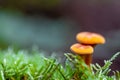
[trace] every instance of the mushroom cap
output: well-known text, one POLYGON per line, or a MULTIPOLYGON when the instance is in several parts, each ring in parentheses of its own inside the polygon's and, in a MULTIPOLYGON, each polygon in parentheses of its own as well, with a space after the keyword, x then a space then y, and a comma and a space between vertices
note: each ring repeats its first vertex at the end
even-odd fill
POLYGON ((105 42, 105 38, 101 35, 97 33, 89 32, 81 32, 77 34, 76 37, 77 41, 84 44, 104 44, 105 42))
POLYGON ((71 51, 77 54, 92 54, 94 51, 93 47, 89 45, 85 45, 77 43, 74 44, 70 47, 71 51))

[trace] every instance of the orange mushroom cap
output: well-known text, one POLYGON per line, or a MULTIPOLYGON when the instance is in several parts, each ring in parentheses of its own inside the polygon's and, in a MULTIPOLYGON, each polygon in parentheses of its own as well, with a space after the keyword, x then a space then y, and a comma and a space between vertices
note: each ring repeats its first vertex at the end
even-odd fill
POLYGON ((97 33, 89 32, 81 32, 77 34, 76 37, 77 41, 84 44, 104 44, 105 42, 105 38, 101 35, 97 33))
POLYGON ((70 47, 71 51, 77 54, 92 54, 94 51, 93 47, 89 45, 84 45, 77 43, 74 44, 70 47))

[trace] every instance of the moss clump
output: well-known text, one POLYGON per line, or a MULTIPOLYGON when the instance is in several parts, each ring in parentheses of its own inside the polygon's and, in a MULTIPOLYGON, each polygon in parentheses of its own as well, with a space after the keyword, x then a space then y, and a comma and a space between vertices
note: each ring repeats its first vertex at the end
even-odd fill
POLYGON ((65 54, 65 55, 67 58, 64 64, 64 66, 55 59, 50 57, 47 57, 47 58, 42 55, 44 54, 37 51, 35 51, 30 53, 24 50, 16 51, 15 51, 12 49, 7 49, 9 50, 0 51, 0 80, 119 80, 120 78, 120 72, 118 71, 114 71, 114 75, 110 76, 108 76, 109 71, 110 73, 110 68, 109 68, 116 56, 118 56, 120 53, 116 53, 110 60, 106 60, 105 63, 105 65, 101 67, 100 65, 96 64, 94 64, 89 67, 88 67, 80 57, 76 55, 74 55, 70 53, 65 54))

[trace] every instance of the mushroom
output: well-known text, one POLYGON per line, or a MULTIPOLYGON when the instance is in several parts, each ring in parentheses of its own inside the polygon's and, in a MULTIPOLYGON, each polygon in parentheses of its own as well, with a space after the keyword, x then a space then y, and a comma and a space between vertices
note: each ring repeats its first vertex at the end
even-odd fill
POLYGON ((74 44, 70 47, 71 51, 81 56, 87 65, 90 66, 90 64, 92 60, 92 54, 94 51, 93 47, 89 45, 85 45, 77 43, 74 44))
MULTIPOLYGON (((76 40, 82 44, 85 45, 89 46, 88 45, 93 47, 98 44, 104 44, 106 41, 104 37, 100 34, 92 32, 81 32, 76 35, 76 40)), ((87 56, 85 61, 86 61, 87 64, 89 65, 91 61, 92 63, 92 54, 88 56, 87 56), (87 62, 87 60, 88 60, 88 61, 87 62)))
POLYGON ((76 35, 76 40, 81 43, 83 44, 87 44, 88 46, 88 44, 94 46, 97 44, 104 44, 105 42, 105 38, 101 35, 97 33, 89 32, 81 32, 76 35))

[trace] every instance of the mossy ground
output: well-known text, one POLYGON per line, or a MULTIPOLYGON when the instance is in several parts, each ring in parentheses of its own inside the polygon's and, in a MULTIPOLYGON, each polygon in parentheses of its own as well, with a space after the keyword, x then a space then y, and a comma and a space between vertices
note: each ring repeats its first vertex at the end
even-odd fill
POLYGON ((120 80, 120 73, 119 71, 115 71, 112 73, 115 73, 111 76, 108 75, 111 71, 109 67, 112 65, 112 61, 120 54, 119 52, 114 55, 110 60, 106 60, 104 66, 100 66, 99 64, 92 64, 90 67, 85 64, 83 60, 82 60, 80 56, 69 53, 65 54, 66 58, 66 60, 64 64, 61 63, 56 59, 52 57, 45 57, 42 52, 36 51, 38 50, 29 52, 24 50, 15 51, 12 49, 7 49, 9 50, 4 50, 0 51, 0 80, 120 80))

